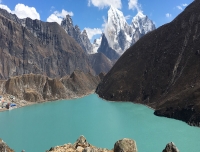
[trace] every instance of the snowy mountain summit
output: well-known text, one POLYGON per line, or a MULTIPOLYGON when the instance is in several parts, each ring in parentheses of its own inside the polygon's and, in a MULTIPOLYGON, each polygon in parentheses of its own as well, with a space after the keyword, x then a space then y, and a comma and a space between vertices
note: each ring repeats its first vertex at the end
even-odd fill
MULTIPOLYGON (((145 15, 141 12, 137 12, 139 13, 134 17, 133 16, 132 23, 129 25, 127 22, 122 12, 114 7, 112 5, 108 11, 108 16, 107 21, 105 27, 104 34, 107 40, 109 45, 108 47, 109 47, 116 51, 117 54, 121 55, 132 45, 139 40, 142 36, 155 29, 155 26, 153 22, 145 15)), ((102 52, 104 51, 99 49, 98 52, 102 52)))
POLYGON ((136 16, 134 18, 133 16, 132 23, 132 28, 136 28, 134 29, 138 28, 141 34, 145 35, 146 34, 151 31, 155 29, 155 26, 153 22, 145 15, 141 12, 138 12, 136 16))

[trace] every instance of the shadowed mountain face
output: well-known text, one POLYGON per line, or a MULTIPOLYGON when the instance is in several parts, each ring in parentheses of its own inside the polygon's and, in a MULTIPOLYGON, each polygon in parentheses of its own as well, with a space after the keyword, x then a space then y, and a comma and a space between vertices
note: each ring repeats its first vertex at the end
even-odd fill
POLYGON ((90 62, 92 66, 92 67, 95 71, 96 74, 105 73, 109 72, 109 71, 112 67, 113 66, 113 62, 106 57, 103 53, 96 53, 94 54, 90 54, 89 56, 90 62))
POLYGON ((117 62, 108 74, 104 78, 102 83, 98 86, 97 93, 104 99, 118 101, 131 101, 148 105, 156 109, 155 114, 158 115, 179 119, 195 125, 199 125, 200 119, 200 44, 200 1, 196 0, 190 5, 175 19, 171 23, 164 25, 156 30, 149 33, 141 38, 137 43, 127 50, 117 62))
POLYGON ((116 53, 116 51, 112 49, 109 45, 107 40, 105 34, 102 34, 102 39, 101 44, 97 51, 100 53, 102 53, 111 60, 115 62, 119 59, 120 55, 116 53))
POLYGON ((65 32, 63 28, 56 23, 48 23, 37 20, 33 20, 29 18, 20 20, 14 15, 8 13, 4 10, 0 10, 0 66, 0 79, 7 79, 8 77, 25 74, 31 73, 40 74, 44 74, 52 78, 57 77, 61 77, 67 74, 71 74, 75 69, 80 69, 84 72, 90 72, 94 73, 93 69, 92 69, 87 55, 82 49, 78 43, 65 32))

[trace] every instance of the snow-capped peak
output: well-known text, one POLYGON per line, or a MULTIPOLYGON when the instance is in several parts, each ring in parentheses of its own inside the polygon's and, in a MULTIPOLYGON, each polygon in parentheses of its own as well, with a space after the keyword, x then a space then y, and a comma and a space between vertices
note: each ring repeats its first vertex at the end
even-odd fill
POLYGON ((108 16, 107 21, 106 23, 104 32, 107 39, 110 47, 115 50, 116 50, 118 54, 122 54, 124 51, 124 49, 126 49, 130 46, 131 40, 130 28, 131 28, 126 21, 126 20, 122 12, 116 8, 112 6, 111 6, 109 10, 108 11, 108 16), (121 45, 121 41, 120 43, 119 35, 123 35, 124 39, 122 39, 129 42, 123 42, 125 43, 129 43, 122 46, 121 45))
POLYGON ((127 25, 126 20, 122 12, 117 9, 111 5, 110 9, 108 11, 108 22, 109 26, 113 26, 114 29, 115 27, 115 31, 116 29, 118 33, 120 29, 124 28, 124 27, 126 23, 127 25))
POLYGON ((133 18, 144 18, 148 16, 144 15, 142 11, 139 11, 135 17, 133 18))
POLYGON ((132 27, 134 28, 138 28, 140 32, 142 35, 146 34, 150 31, 154 30, 155 28, 155 26, 153 22, 145 15, 140 11, 139 11, 135 17, 133 17, 132 23, 132 27))

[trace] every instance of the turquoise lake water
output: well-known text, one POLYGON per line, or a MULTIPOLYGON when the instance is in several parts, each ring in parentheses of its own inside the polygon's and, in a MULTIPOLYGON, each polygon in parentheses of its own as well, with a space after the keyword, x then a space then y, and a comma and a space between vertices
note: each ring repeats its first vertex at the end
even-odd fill
POLYGON ((174 142, 181 152, 200 152, 200 128, 190 126, 183 122, 166 118, 154 116, 153 111, 145 106, 131 103, 113 102, 108 102, 101 99, 95 94, 93 94, 82 98, 70 100, 64 100, 39 104, 0 113, 0 137, 12 148, 17 152, 21 152, 23 149, 27 152, 44 152, 54 146, 61 145, 68 143, 74 143, 80 135, 84 135, 89 143, 99 147, 112 149, 116 141, 123 138, 131 138, 137 141, 138 152, 161 152, 165 148, 166 144, 172 141, 174 142))

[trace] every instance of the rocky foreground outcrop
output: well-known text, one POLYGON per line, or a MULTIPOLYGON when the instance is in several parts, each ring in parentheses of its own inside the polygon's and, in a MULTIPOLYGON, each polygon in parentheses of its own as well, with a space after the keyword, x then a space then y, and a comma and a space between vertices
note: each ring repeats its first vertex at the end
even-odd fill
POLYGON ((80 97, 91 93, 95 91, 96 88, 100 81, 101 81, 99 76, 94 76, 90 73, 86 73, 79 71, 81 70, 75 70, 70 76, 66 76, 60 79, 52 79, 46 76, 38 74, 28 74, 20 76, 13 77, 9 79, 4 81, 0 81, 0 93, 3 94, 9 94, 14 96, 22 100, 33 102, 52 100, 63 99, 67 99, 80 97))
MULTIPOLYGON (((126 138, 124 138, 118 141, 114 144, 114 148, 111 150, 104 148, 99 148, 94 146, 87 142, 86 138, 84 136, 80 136, 74 144, 69 143, 61 146, 52 147, 48 150, 45 152, 138 152, 136 143, 134 140, 126 138)), ((177 148, 173 142, 168 143, 165 148, 162 152, 179 152, 178 148, 177 148)), ((10 149, 3 140, 0 139, 0 152, 14 152, 14 150, 10 149)))
MULTIPOLYGON (((114 144, 114 148, 111 150, 109 150, 105 148, 98 148, 92 145, 87 142, 85 137, 84 136, 80 136, 74 144, 69 143, 64 145, 60 146, 53 147, 46 151, 47 152, 138 152, 136 143, 134 140, 126 138, 122 139, 118 141, 114 144)), ((171 143, 167 144, 166 148, 162 151, 165 152, 179 152, 179 151, 172 141, 171 143)))
POLYGON ((0 152, 13 152, 15 151, 10 148, 8 146, 1 138, 0 140, 0 152))
POLYGON ((200 126, 200 44, 200 0, 195 0, 185 10, 170 23, 166 24, 142 37, 142 38, 124 53, 105 77, 98 87, 97 91, 96 91, 99 96, 105 99, 113 101, 130 101, 147 105, 155 109, 155 115, 178 119, 186 122, 191 125, 200 126))
POLYGON ((173 142, 169 142, 171 143, 168 143, 163 151, 164 152, 179 152, 178 148, 177 148, 173 142))

